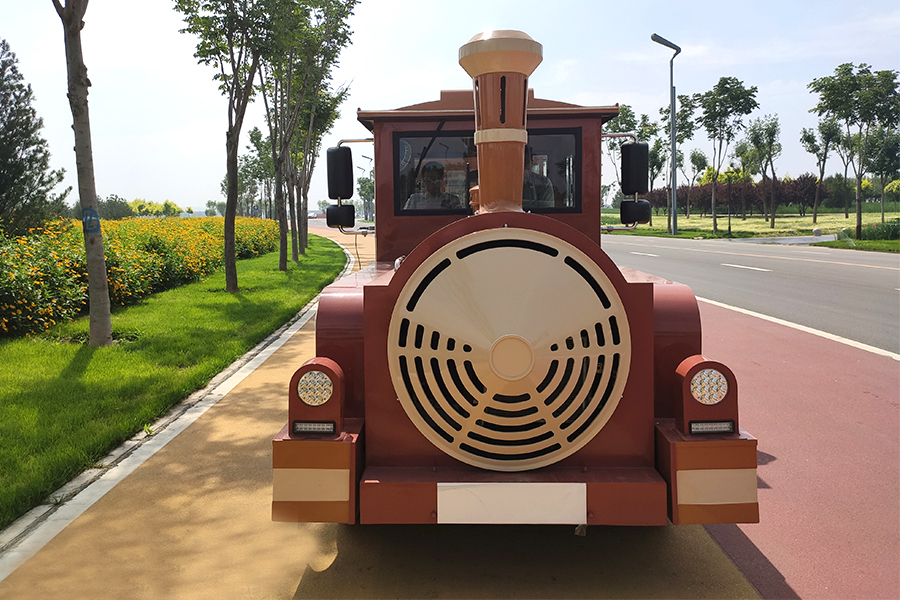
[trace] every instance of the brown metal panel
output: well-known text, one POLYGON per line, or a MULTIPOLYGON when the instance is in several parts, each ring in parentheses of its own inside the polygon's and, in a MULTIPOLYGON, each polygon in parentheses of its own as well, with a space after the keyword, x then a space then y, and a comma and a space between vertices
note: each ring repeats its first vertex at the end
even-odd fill
POLYGON ((306 522, 355 523, 351 509, 351 502, 296 502, 272 501, 272 520, 284 522, 306 522))
POLYGON ((741 504, 697 505, 682 505, 678 507, 677 520, 672 520, 675 525, 725 523, 759 523, 759 507, 758 503, 741 504))
POLYGON ((360 522, 364 524, 433 524, 437 522, 437 483, 418 481, 391 482, 374 480, 363 480, 360 485, 360 522))
MULTIPOLYGON (((345 403, 343 409, 344 417, 359 418, 364 416, 363 386, 365 378, 363 351, 363 287, 349 287, 345 281, 337 285, 332 285, 325 288, 320 296, 316 319, 316 356, 330 358, 340 366, 344 373, 344 385, 345 403)), ((350 281, 357 283, 358 279, 350 281)))
POLYGON ((336 437, 331 441, 287 440, 273 440, 273 468, 294 468, 349 469, 354 463, 356 439, 343 442, 336 437))
POLYGON ((699 309, 696 299, 691 289, 685 285, 661 280, 654 283, 654 304, 655 414, 656 418, 668 418, 675 417, 676 413, 683 403, 681 381, 675 371, 686 357, 702 354, 702 336, 699 309))
POLYGON ((676 470, 711 469, 755 469, 757 465, 757 439, 748 436, 737 439, 720 442, 703 442, 702 445, 685 443, 677 448, 676 470))
POLYGON ((588 524, 629 526, 666 525, 668 520, 666 484, 658 474, 654 480, 617 482, 596 482, 587 484, 588 498, 588 524))

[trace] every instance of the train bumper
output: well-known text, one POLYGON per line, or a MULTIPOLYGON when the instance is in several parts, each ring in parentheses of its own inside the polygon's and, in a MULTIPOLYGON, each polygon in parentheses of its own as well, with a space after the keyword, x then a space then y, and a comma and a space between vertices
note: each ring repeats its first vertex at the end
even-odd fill
POLYGON ((307 522, 332 522, 353 524, 357 522, 357 510, 358 482, 363 462, 363 441, 362 420, 346 419, 343 432, 328 437, 310 435, 290 437, 287 424, 273 440, 273 488, 272 521, 307 522))
POLYGON ((653 468, 550 468, 528 473, 481 472, 466 468, 420 468, 370 467, 364 473, 360 488, 360 522, 366 523, 453 524, 556 524, 663 525, 667 523, 665 482, 653 468))
POLYGON ((759 509, 757 491, 757 440, 742 429, 739 434, 700 436, 686 436, 679 432, 674 419, 658 419, 656 426, 657 469, 668 484, 668 516, 673 524, 759 523, 759 509))

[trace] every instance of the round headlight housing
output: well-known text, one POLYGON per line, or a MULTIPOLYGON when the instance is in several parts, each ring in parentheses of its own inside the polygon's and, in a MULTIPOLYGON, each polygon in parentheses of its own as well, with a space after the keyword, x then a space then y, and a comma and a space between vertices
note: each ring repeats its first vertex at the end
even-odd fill
POLYGON ((297 384, 297 392, 299 399, 307 405, 313 407, 324 405, 332 396, 334 391, 334 384, 328 375, 321 371, 309 371, 301 376, 297 384))
POLYGON ((728 392, 728 381, 725 375, 716 369, 707 368, 699 371, 691 378, 691 393, 694 399, 700 403, 708 406, 715 405, 722 401, 726 396, 728 392))

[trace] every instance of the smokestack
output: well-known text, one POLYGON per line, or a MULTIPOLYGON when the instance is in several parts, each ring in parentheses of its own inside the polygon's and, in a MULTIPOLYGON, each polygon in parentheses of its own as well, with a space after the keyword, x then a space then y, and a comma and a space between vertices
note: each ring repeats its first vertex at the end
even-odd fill
POLYGON ((518 31, 499 30, 483 32, 475 36, 459 49, 459 63, 473 79, 475 102, 475 141, 478 151, 479 191, 481 212, 522 211, 522 196, 525 146, 527 142, 526 121, 528 78, 542 60, 542 46, 525 33, 518 31))

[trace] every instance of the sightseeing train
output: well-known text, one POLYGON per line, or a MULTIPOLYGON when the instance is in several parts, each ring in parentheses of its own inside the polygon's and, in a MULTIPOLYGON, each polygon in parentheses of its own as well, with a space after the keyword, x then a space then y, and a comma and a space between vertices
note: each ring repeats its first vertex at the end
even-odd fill
MULTIPOLYGON (((472 91, 442 91, 438 100, 391 110, 359 110, 358 119, 374 137, 376 263, 328 285, 320 296, 316 317, 316 356, 297 368, 288 385, 288 422, 273 440, 273 521, 361 524, 501 524, 646 525, 758 522, 756 439, 739 427, 738 383, 729 367, 702 354, 698 301, 687 286, 616 265, 601 247, 601 161, 603 125, 618 114, 618 106, 583 106, 537 98, 527 81, 542 59, 542 46, 521 31, 490 31, 477 35, 459 49, 459 63, 473 79, 472 91)), ((348 146, 328 150, 329 194, 339 202, 327 210, 328 224, 356 234, 352 204, 353 172, 348 146)), ((646 144, 623 144, 622 187, 626 195, 646 192, 646 144)), ((622 222, 631 225, 649 218, 649 204, 628 198, 622 205, 622 222)))

